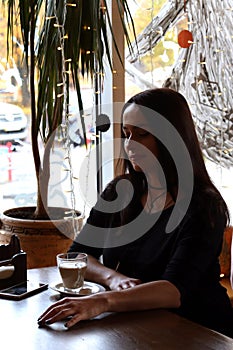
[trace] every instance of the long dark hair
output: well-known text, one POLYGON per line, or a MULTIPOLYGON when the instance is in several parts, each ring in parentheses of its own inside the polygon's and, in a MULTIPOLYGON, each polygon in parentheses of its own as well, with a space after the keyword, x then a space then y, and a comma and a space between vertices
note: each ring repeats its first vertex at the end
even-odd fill
MULTIPOLYGON (((125 110, 129 104, 137 104, 139 108, 142 107, 142 113, 145 115, 143 107, 156 112, 163 116, 169 122, 170 122, 179 134, 183 141, 189 154, 191 160, 193 176, 193 197, 202 212, 203 209, 203 215, 207 214, 213 226, 217 218, 216 215, 222 215, 225 219, 225 226, 229 221, 229 214, 227 206, 221 195, 211 180, 207 171, 193 121, 190 109, 186 100, 180 93, 168 88, 156 88, 144 91, 137 94, 128 100, 125 104, 122 110, 122 117, 125 110)), ((156 138, 158 147, 158 160, 163 170, 167 184, 167 188, 175 202, 179 184, 178 179, 176 165, 165 145, 156 138)), ((128 173, 132 181, 138 190, 138 196, 139 198, 147 186, 144 174, 136 172, 125 155, 120 161, 121 162, 122 174, 128 173)), ((154 114, 149 113, 147 118, 151 118, 154 114)), ((121 133, 122 141, 126 137, 121 133)), ((122 142, 122 151, 124 154, 124 148, 122 142)), ((183 152, 179 148, 176 152, 183 152)), ((186 189, 184 188, 184 194, 186 189)))

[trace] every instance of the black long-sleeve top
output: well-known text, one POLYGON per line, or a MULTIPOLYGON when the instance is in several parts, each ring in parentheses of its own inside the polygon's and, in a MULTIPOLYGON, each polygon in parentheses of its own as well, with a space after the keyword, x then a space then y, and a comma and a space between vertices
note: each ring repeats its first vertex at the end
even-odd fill
MULTIPOLYGON (((174 208, 170 207, 158 214, 149 214, 144 211, 140 203, 136 203, 132 200, 129 205, 133 207, 134 217, 123 225, 121 219, 122 210, 118 210, 119 203, 112 207, 112 200, 117 198, 112 192, 116 191, 113 182, 103 193, 97 204, 92 210, 85 226, 71 246, 69 251, 83 251, 98 259, 102 254, 104 265, 113 269, 117 267, 119 272, 129 277, 138 278, 144 283, 159 280, 167 280, 174 284, 181 293, 181 306, 173 311, 191 320, 227 335, 233 337, 233 313, 230 302, 225 289, 219 284, 220 268, 218 258, 221 250, 224 228, 224 220, 219 216, 213 228, 193 201, 178 226, 169 233, 165 233, 168 221, 174 208), (140 217, 140 221, 135 221, 135 212, 140 217)), ((127 197, 127 191, 122 195, 127 197)))

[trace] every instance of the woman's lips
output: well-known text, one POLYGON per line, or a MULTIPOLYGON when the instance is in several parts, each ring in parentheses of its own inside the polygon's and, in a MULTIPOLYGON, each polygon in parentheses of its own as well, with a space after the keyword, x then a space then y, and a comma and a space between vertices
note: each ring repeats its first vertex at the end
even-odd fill
POLYGON ((143 158, 144 157, 137 155, 131 155, 130 157, 129 155, 129 160, 133 162, 136 162, 141 161, 139 160, 143 158))

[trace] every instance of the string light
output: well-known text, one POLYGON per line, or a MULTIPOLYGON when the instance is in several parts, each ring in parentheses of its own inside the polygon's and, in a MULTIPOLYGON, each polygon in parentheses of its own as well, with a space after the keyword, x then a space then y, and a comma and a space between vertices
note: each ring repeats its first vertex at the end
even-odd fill
MULTIPOLYGON (((62 97, 64 98, 63 109, 63 114, 65 118, 65 124, 60 125, 63 129, 65 142, 63 146, 65 150, 66 154, 66 160, 68 164, 68 167, 63 167, 63 171, 69 173, 70 190, 65 192, 70 193, 71 207, 71 212, 70 210, 71 217, 68 219, 72 219, 72 224, 75 235, 76 233, 77 227, 75 223, 75 219, 77 216, 75 208, 76 208, 74 191, 74 187, 72 179, 73 177, 73 171, 72 167, 70 150, 69 143, 69 133, 68 135, 69 123, 67 112, 68 108, 66 84, 67 80, 67 76, 72 72, 66 69, 66 64, 71 61, 65 57, 65 53, 64 42, 68 37, 65 32, 65 22, 67 13, 64 8, 62 21, 60 24, 58 16, 55 12, 54 17, 55 19, 54 28, 57 28, 59 40, 60 44, 57 49, 61 52, 62 60, 62 82, 58 83, 58 87, 62 87, 62 92, 56 95, 60 98, 62 97)), ((56 0, 54 0, 54 11, 56 11, 57 5, 56 0)), ((72 4, 65 4, 69 6, 72 4)))

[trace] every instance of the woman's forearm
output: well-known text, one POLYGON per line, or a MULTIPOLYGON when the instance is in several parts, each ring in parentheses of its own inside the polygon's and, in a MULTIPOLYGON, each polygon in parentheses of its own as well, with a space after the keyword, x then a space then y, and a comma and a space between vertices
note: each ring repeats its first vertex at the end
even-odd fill
POLYGON ((88 255, 88 265, 85 276, 86 279, 103 285, 109 287, 112 279, 114 275, 117 275, 117 272, 105 266, 92 256, 88 255))
POLYGON ((180 292, 173 284, 165 280, 155 281, 147 283, 136 285, 132 288, 128 288, 128 285, 124 291, 124 288, 111 288, 111 283, 113 279, 122 279, 124 276, 100 263, 97 259, 91 256, 88 256, 88 266, 85 278, 108 287, 111 289, 116 289, 116 291, 110 291, 104 294, 105 301, 109 311, 116 311, 144 310, 154 308, 178 308, 180 305, 180 292))
POLYGON ((38 324, 41 326, 47 325, 72 316, 66 323, 66 327, 70 328, 78 322, 82 320, 90 319, 104 312, 118 312, 142 310, 161 308, 178 308, 180 305, 180 294, 178 290, 174 285, 167 281, 156 281, 135 286, 131 288, 119 291, 110 291, 96 294, 82 298, 72 297, 63 298, 52 305, 38 318, 38 324))
POLYGON ((95 258, 91 256, 88 256, 88 267, 86 272, 85 279, 101 284, 107 287, 112 290, 120 290, 130 288, 136 285, 141 283, 142 282, 138 279, 132 278, 130 276, 126 276, 114 270, 107 267, 102 264, 95 258))
POLYGON ((105 297, 107 301, 107 311, 112 312, 118 312, 140 310, 152 309, 159 308, 178 308, 180 305, 180 293, 176 287, 168 281, 162 280, 142 284, 135 286, 135 287, 120 291, 112 291, 105 293, 105 297))

